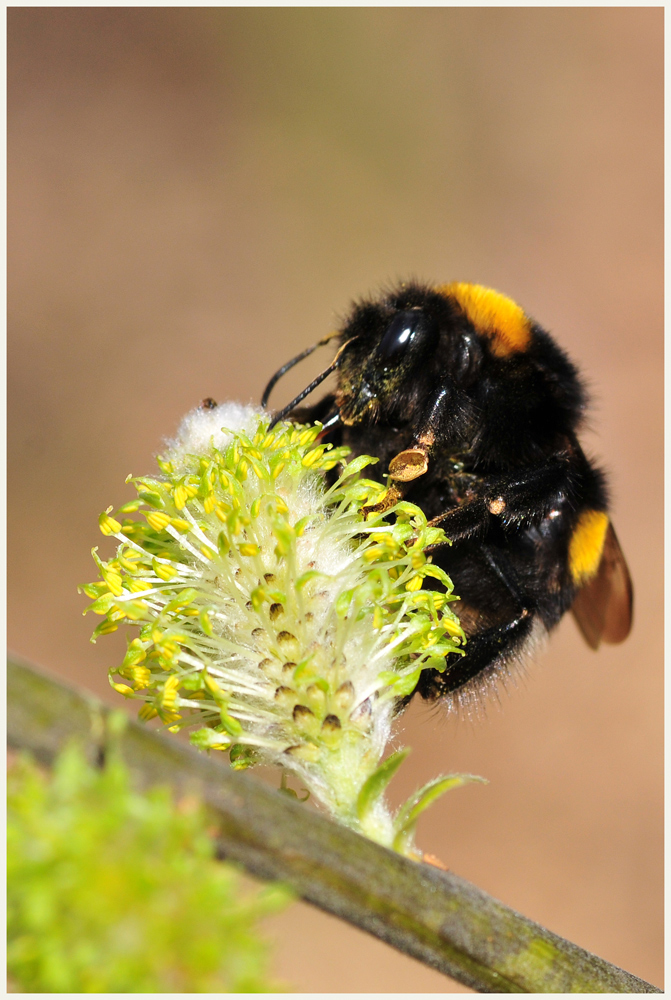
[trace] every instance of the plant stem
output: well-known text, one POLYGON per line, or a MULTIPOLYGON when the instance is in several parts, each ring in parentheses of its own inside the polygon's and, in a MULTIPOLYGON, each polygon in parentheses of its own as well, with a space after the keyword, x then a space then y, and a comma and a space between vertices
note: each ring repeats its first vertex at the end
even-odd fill
POLYGON ((181 792, 199 793, 217 817, 221 855, 237 861, 259 878, 284 880, 306 900, 346 920, 478 992, 659 993, 659 989, 546 930, 455 875, 403 857, 315 813, 244 774, 235 773, 190 748, 132 722, 114 736, 114 716, 102 703, 10 657, 8 667, 8 732, 10 745, 30 750, 47 764, 72 737, 80 739, 92 761, 103 759, 108 741, 117 739, 126 762, 143 785, 168 784, 181 792))

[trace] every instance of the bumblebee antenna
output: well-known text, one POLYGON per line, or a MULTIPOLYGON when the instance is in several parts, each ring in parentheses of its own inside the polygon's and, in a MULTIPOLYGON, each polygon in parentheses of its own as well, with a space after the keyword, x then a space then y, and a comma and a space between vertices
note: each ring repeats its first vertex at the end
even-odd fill
MULTIPOLYGON (((273 418, 268 428, 268 432, 279 422, 285 418, 295 407, 335 370, 340 366, 343 353, 346 347, 355 340, 358 339, 358 336, 352 338, 343 344, 338 351, 332 363, 319 375, 296 397, 276 415, 273 418)), ((295 364, 298 359, 294 359, 295 364)))
POLYGON ((286 363, 273 375, 266 387, 261 400, 261 405, 264 410, 267 406, 268 400, 273 389, 276 384, 285 373, 320 347, 326 345, 332 339, 340 334, 340 331, 333 332, 286 363))

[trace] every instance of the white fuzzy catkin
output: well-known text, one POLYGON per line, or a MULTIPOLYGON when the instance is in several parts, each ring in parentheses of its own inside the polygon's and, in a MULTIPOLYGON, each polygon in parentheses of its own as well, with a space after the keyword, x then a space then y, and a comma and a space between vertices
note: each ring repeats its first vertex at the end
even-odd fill
POLYGON ((133 480, 139 499, 99 518, 102 532, 119 540, 116 557, 104 563, 93 550, 102 580, 83 589, 95 600, 89 609, 105 617, 93 638, 127 624, 139 629, 121 666, 110 671, 110 681, 119 694, 142 701, 141 718, 160 717, 170 729, 199 727, 191 740, 204 749, 229 751, 234 768, 270 762, 296 774, 338 819, 390 846, 398 832, 381 795, 365 792, 384 754, 397 701, 415 688, 422 668, 444 669, 446 653, 460 652, 463 633, 449 607, 451 583, 424 555, 424 549, 444 537, 415 506, 399 504, 392 520, 379 512, 365 515, 363 507, 379 499, 385 487, 358 476, 373 459, 362 457, 346 465, 346 450, 319 443, 320 426, 280 425, 268 433, 268 419, 257 407, 228 403, 188 413, 159 463, 162 475, 133 480), (445 593, 421 589, 427 575, 444 583, 445 593), (343 474, 329 489, 324 473, 340 464, 343 474))

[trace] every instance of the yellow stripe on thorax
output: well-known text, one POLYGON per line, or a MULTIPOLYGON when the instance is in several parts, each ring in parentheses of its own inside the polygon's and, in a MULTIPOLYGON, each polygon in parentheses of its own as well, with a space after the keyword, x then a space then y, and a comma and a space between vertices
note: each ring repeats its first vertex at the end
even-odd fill
POLYGON ((606 533, 609 522, 608 515, 604 512, 588 510, 581 514, 573 531, 569 544, 569 567, 574 583, 580 586, 597 574, 604 546, 606 533))
POLYGON ((512 353, 527 350, 531 337, 531 324, 523 310, 510 298, 494 290, 475 284, 456 282, 439 287, 437 291, 441 294, 452 297, 456 301, 475 328, 490 340, 492 353, 500 357, 506 357, 512 353))

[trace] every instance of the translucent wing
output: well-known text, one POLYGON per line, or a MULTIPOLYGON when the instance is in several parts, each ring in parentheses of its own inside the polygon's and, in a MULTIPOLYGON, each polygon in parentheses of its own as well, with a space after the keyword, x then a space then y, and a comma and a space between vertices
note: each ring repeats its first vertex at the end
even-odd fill
POLYGON ((597 649, 602 641, 609 643, 620 643, 626 638, 631 630, 633 606, 633 594, 631 581, 627 565, 612 525, 609 524, 599 567, 596 576, 583 586, 576 596, 571 609, 584 638, 591 648, 597 649))

